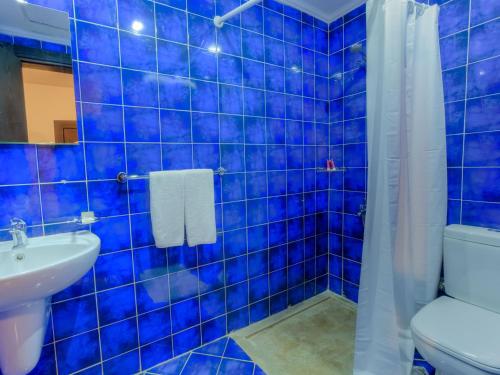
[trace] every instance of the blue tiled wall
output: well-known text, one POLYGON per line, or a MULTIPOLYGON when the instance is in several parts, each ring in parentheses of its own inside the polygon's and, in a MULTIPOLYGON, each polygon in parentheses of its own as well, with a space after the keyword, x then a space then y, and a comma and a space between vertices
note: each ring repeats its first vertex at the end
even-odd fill
MULTIPOLYGON (((0 229, 5 229, 11 216, 20 216, 30 224, 30 236, 75 230, 64 222, 91 208, 103 220, 91 229, 103 239, 102 253, 93 269, 79 282, 54 297, 51 322, 37 374, 85 373, 126 374, 148 367, 267 316, 326 289, 329 275, 330 288, 356 302, 362 246, 362 225, 356 213, 366 194, 365 73, 362 63, 366 45, 364 6, 329 25, 270 0, 244 13, 216 32, 210 18, 240 4, 238 0, 158 0, 104 0, 98 3, 87 0, 34 0, 32 2, 68 11, 72 17, 80 133, 84 142, 77 146, 0 146, 0 209, 0 229), (113 181, 118 172, 146 173, 150 170, 221 166, 230 172, 222 178, 215 177, 219 236, 217 245, 192 248, 155 249, 151 236, 147 181, 139 180, 120 186, 113 181), (316 173, 330 155, 346 173, 316 173), (130 27, 135 19, 145 25, 140 34, 134 34, 130 27), (353 54, 350 46, 361 41, 364 52, 353 54)), ((449 175, 449 222, 500 228, 500 153, 500 83, 497 72, 500 5, 496 0, 453 0, 441 3, 441 39, 446 101, 449 175)), ((8 239, 7 231, 0 231, 1 239, 8 239)))
POLYGON ((211 18, 239 5, 239 0, 155 0, 31 0, 35 3, 68 11, 72 21, 80 135, 83 142, 77 146, 46 146, 0 145, 0 237, 8 240, 8 219, 17 215, 28 222, 30 236, 63 232, 77 228, 64 223, 90 208, 102 220, 91 228, 102 240, 102 251, 94 268, 79 282, 53 297, 51 321, 37 374, 94 374, 129 374, 151 366, 266 317, 327 289, 328 279, 328 175, 315 172, 318 165, 323 166, 329 152, 328 63, 328 25, 272 0, 254 7, 216 31, 211 18), (119 171, 142 174, 150 171, 189 168, 214 168, 223 167, 229 171, 223 178, 215 177, 219 240, 212 247, 155 249, 151 233, 147 180, 137 180, 121 186, 114 179, 119 171), (144 24, 140 33, 131 32, 134 20, 144 24))
POLYGON ((366 198, 367 172, 366 113, 366 27, 365 6, 361 6, 329 25, 329 47, 330 125, 330 138, 331 156, 337 166, 346 168, 345 172, 330 173, 329 226, 329 281, 331 290, 344 295, 351 300, 357 302, 361 263, 363 230, 363 225, 358 213, 366 198))
MULTIPOLYGON (((440 18, 440 36, 446 112, 449 199, 448 206, 448 222, 500 229, 500 74, 500 48, 497 41, 500 36, 500 3, 496 0, 455 0, 447 1, 429 0, 430 4, 438 3, 441 7, 440 18)), ((366 70, 362 68, 362 58, 366 50, 365 9, 361 7, 329 25, 330 85, 330 132, 331 154, 337 164, 343 163, 348 169, 345 173, 331 176, 330 206, 329 210, 330 252, 329 265, 330 289, 356 301, 358 288, 362 247, 362 223, 355 215, 366 194, 366 159, 365 104, 366 70), (354 43, 363 43, 363 53, 353 54, 348 47, 354 43)))

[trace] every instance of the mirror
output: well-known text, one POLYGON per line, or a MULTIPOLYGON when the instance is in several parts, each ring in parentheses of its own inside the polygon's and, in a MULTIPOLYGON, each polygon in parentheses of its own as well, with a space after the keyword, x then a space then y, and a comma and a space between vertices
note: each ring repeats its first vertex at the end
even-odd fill
POLYGON ((72 71, 70 23, 67 13, 28 3, 24 0, 0 0, 0 143, 63 144, 78 144, 78 137, 74 79, 72 71))

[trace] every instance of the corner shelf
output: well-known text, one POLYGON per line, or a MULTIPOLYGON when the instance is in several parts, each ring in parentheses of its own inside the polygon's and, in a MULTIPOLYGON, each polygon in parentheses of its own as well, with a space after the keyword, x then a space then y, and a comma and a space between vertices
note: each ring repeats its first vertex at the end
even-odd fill
POLYGON ((316 168, 316 171, 319 172, 330 173, 341 172, 345 172, 346 170, 346 168, 342 167, 338 168, 332 169, 331 170, 324 168, 316 168))

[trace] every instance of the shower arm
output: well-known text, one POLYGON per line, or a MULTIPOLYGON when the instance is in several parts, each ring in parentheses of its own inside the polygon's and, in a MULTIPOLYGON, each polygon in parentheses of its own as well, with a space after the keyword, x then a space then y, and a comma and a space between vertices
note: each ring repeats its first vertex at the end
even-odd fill
POLYGON ((264 0, 249 0, 238 7, 229 12, 222 16, 216 16, 213 21, 216 27, 221 28, 223 27, 225 21, 232 17, 233 17, 252 7, 257 4, 262 2, 264 0))

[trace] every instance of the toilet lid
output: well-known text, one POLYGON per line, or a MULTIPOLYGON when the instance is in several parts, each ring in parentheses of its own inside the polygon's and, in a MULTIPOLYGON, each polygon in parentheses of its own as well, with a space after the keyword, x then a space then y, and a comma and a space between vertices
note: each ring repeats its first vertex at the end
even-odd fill
POLYGON ((417 313, 411 323, 413 333, 425 342, 454 357, 479 368, 496 373, 500 373, 500 314, 445 296, 439 298, 426 306, 417 313))

